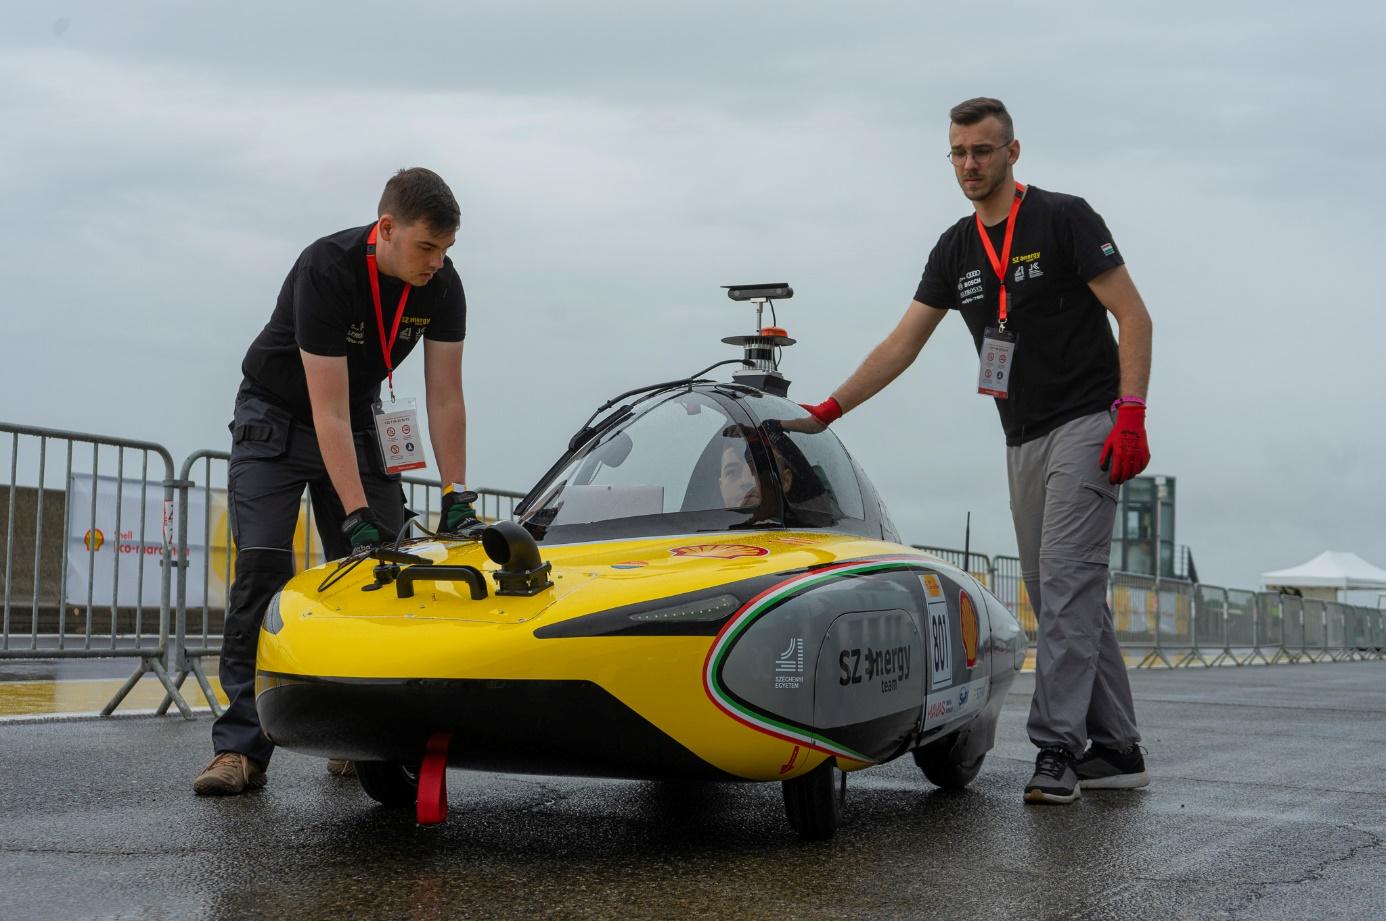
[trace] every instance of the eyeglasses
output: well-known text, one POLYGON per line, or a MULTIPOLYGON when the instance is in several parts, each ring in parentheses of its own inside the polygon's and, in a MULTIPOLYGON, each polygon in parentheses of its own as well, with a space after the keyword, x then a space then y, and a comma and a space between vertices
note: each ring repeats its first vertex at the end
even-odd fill
POLYGON ((1000 146, 981 145, 968 149, 961 149, 950 150, 947 157, 954 166, 962 166, 970 156, 976 163, 985 163, 997 153, 1008 149, 1011 142, 1000 146))

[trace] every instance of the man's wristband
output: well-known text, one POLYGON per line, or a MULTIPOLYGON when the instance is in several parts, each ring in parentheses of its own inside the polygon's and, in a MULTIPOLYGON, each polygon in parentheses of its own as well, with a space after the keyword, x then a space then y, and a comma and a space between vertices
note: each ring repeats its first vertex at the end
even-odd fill
POLYGON ((1146 400, 1140 396, 1132 395, 1126 395, 1118 398, 1112 403, 1110 409, 1114 411, 1123 404, 1134 404, 1142 407, 1146 407, 1146 400))
POLYGON ((815 405, 800 404, 809 414, 821 424, 826 426, 840 418, 843 414, 843 410, 835 397, 830 396, 827 400, 815 405))

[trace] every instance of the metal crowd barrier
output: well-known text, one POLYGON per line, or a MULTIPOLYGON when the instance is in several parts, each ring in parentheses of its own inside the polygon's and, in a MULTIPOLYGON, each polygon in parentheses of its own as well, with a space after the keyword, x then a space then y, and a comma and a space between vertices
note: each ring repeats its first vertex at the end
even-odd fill
POLYGON ((1264 593, 1262 597, 1264 607, 1268 610, 1278 610, 1280 614, 1281 640, 1279 648, 1270 661, 1322 661, 1325 652, 1324 647, 1326 638, 1323 602, 1293 596, 1264 593))
MULTIPOLYGON (((1108 596, 1119 642, 1138 668, 1234 665, 1335 661, 1359 659, 1386 659, 1386 610, 1323 601, 1273 593, 1228 588, 1115 571, 1110 575, 1108 596)), ((1021 576, 1019 559, 924 545, 911 545, 969 571, 1015 614, 1033 645, 1038 623, 1021 576)))
POLYGON ((915 548, 931 554, 969 573, 985 587, 990 590, 993 567, 989 557, 978 552, 921 545, 910 545, 915 548))
POLYGON ((1037 620, 1028 594, 1023 585, 1020 558, 1013 556, 998 555, 994 557, 992 581, 992 593, 1015 614, 1032 643, 1037 635, 1037 620))
POLYGON ((165 669, 170 635, 170 570, 175 550, 171 538, 174 504, 173 465, 170 453, 159 444, 76 432, 0 423, 0 432, 10 436, 9 478, 3 501, 3 614, 0 618, 0 659, 138 658, 139 664, 101 712, 109 717, 145 673, 153 673, 185 718, 193 715, 165 669), (61 552, 55 555, 45 544, 45 532, 61 534, 61 552), (146 576, 144 560, 157 555, 160 575, 152 580, 146 576))
POLYGON ((1137 667, 1153 664, 1152 657, 1158 658, 1162 656, 1160 639, 1161 633, 1162 607, 1155 581, 1149 577, 1120 572, 1112 573, 1109 582, 1109 605, 1112 611, 1117 639, 1125 652, 1131 655, 1142 654, 1137 667))
POLYGON ((1227 614, 1225 655, 1236 665, 1250 664, 1260 655, 1257 633, 1259 597, 1256 592, 1238 589, 1228 589, 1226 593, 1227 603, 1227 614))

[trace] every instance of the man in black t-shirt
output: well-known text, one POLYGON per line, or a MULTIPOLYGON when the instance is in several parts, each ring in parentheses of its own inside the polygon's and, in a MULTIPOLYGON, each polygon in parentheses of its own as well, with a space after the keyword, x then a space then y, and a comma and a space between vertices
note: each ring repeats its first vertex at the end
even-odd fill
POLYGON ((1026 803, 1069 803, 1084 789, 1132 788, 1148 784, 1125 667, 1106 596, 1110 544, 1119 484, 1142 471, 1150 458, 1143 424, 1151 345, 1151 321, 1104 221, 1083 199, 1016 183, 1012 172, 1020 152, 1010 115, 999 100, 977 97, 951 110, 949 157, 960 186, 976 211, 945 231, 933 249, 912 303, 896 328, 828 400, 806 408, 824 426, 877 393, 910 366, 950 308, 962 314, 979 352, 979 393, 994 397, 1006 438, 1010 497, 1025 585, 1038 619, 1036 686, 1027 730, 1039 751, 1035 775, 1025 789, 1026 803), (1112 336, 1109 312, 1120 327, 1120 344, 1112 336))
POLYGON ((244 378, 236 398, 228 479, 229 514, 237 552, 235 576, 228 599, 219 677, 230 704, 213 725, 214 760, 193 782, 198 795, 232 795, 263 786, 273 746, 261 731, 254 700, 257 636, 276 595, 295 570, 292 543, 303 491, 307 487, 325 555, 330 559, 393 538, 404 525, 404 498, 397 471, 421 465, 416 416, 377 432, 375 404, 392 413, 407 408, 393 394, 392 371, 422 340, 427 412, 434 452, 444 488, 441 530, 459 531, 475 523, 474 494, 465 490, 466 419, 461 370, 467 308, 461 280, 446 252, 454 243, 461 212, 448 186, 431 170, 403 169, 386 183, 375 223, 331 234, 305 248, 286 278, 270 320, 249 347, 242 365, 244 378), (381 403, 381 382, 390 381, 390 399, 381 403), (383 456, 387 447, 402 459, 388 465, 383 456))

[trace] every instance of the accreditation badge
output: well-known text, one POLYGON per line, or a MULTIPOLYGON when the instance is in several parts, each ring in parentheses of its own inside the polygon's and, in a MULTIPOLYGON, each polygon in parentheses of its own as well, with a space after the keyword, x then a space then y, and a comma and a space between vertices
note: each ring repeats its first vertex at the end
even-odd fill
POLYGON ((1014 332, 994 327, 987 327, 984 332, 981 350, 979 355, 980 361, 978 387, 978 393, 1000 399, 1007 399, 1017 340, 1014 332))
POLYGON ((426 463, 421 440, 415 399, 407 398, 378 403, 372 405, 378 443, 387 474, 394 474, 425 467, 426 463))

